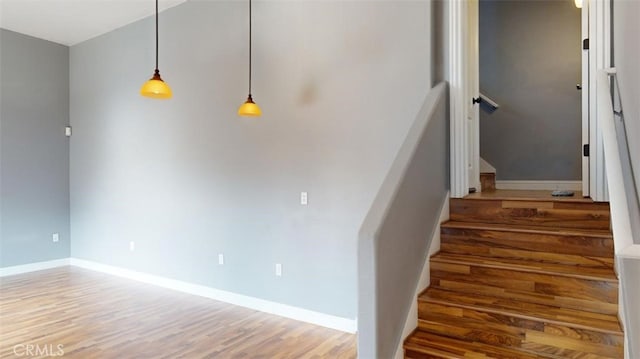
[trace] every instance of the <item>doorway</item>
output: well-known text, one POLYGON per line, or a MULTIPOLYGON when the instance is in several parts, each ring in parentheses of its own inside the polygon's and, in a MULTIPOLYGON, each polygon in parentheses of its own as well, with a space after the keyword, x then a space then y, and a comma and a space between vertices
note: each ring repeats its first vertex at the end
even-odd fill
POLYGON ((453 197, 462 197, 469 193, 469 187, 479 188, 480 153, 488 153, 489 158, 501 155, 497 169, 508 172, 502 177, 529 184, 556 186, 563 181, 597 200, 606 200, 603 162, 601 158, 601 142, 597 122, 593 84, 589 82, 599 68, 609 67, 610 45, 607 38, 610 15, 607 5, 610 1, 596 1, 590 9, 586 2, 581 10, 575 7, 573 0, 549 1, 549 5, 559 9, 536 9, 543 1, 510 1, 470 0, 450 3, 449 15, 451 106, 451 188, 453 197), (498 120, 480 114, 475 101, 480 98, 479 80, 487 87, 485 97, 493 98, 500 106, 498 120), (488 12, 503 29, 482 28, 480 11, 488 12), (521 54, 512 60, 498 44, 508 44, 521 54), (518 25, 535 26, 532 17, 543 24, 543 28, 513 30, 518 25), (479 68, 482 62, 492 61, 493 68, 488 70, 479 68), (483 76, 496 76, 508 75, 494 81, 484 81, 483 76), (590 48, 581 49, 588 34, 590 48), (544 105, 544 96, 552 101, 551 105, 544 105), (570 16, 569 20, 560 16, 561 11, 570 16), (517 12, 519 6, 532 8, 517 12), (572 61, 566 58, 572 50, 572 61), (550 43, 563 46, 544 46, 550 43), (522 129, 513 128, 522 124, 522 129))

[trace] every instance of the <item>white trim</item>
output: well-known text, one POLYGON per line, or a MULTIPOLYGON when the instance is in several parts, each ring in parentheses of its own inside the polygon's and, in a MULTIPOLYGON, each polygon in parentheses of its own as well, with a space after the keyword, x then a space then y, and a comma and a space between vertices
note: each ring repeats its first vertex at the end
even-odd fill
POLYGON ((485 160, 482 158, 479 159, 480 163, 479 165, 480 171, 480 173, 491 173, 496 174, 496 168, 494 167, 485 160))
MULTIPOLYGON (((590 54, 588 49, 582 49, 581 58, 581 80, 582 84, 581 97, 581 120, 582 132, 581 137, 583 146, 588 145, 590 141, 590 124, 589 115, 590 108, 589 103, 590 99, 589 95, 591 90, 590 84, 589 67, 589 60, 590 54)), ((590 196, 590 157, 582 155, 582 192, 584 196, 590 196)), ((589 6, 588 1, 583 1, 583 6, 581 10, 581 40, 589 39, 589 6)))
POLYGON ((441 224, 449 220, 450 211, 449 202, 450 196, 448 192, 443 201, 437 226, 434 231, 432 239, 428 250, 428 254, 426 259, 419 279, 417 285, 414 298, 417 299, 412 301, 412 304, 408 312, 402 333, 402 339, 398 344, 394 358, 397 359, 404 359, 403 342, 418 326, 418 311, 417 298, 430 284, 430 257, 440 250, 441 238, 441 224))
POLYGON ((465 113, 465 100, 466 94, 465 87, 467 83, 466 76, 467 62, 466 47, 467 19, 467 5, 465 0, 453 0, 448 2, 449 10, 449 56, 450 64, 449 68, 450 100, 450 165, 451 197, 461 198, 467 195, 469 190, 468 159, 469 151, 467 119, 465 113))
POLYGON ((496 183, 496 189, 511 190, 569 190, 580 191, 582 188, 582 181, 520 181, 498 180, 496 183))
POLYGON ((602 138, 602 130, 598 116, 598 109, 599 103, 596 83, 599 69, 611 67, 611 25, 610 0, 585 1, 588 7, 589 25, 589 95, 590 159, 590 196, 597 201, 609 201, 608 187, 605 169, 604 152, 604 146, 602 138))
POLYGON ((70 258, 71 265, 145 283, 190 294, 204 297, 260 311, 341 331, 355 334, 357 326, 357 319, 348 319, 275 302, 225 291, 205 286, 172 279, 100 263, 76 258, 70 258))
POLYGON ((60 267, 69 265, 69 258, 64 258, 55 260, 39 262, 21 265, 0 268, 0 277, 10 276, 20 274, 60 267))
POLYGON ((480 97, 479 82, 479 0, 465 0, 466 6, 467 30, 465 34, 465 46, 466 54, 465 58, 466 68, 465 88, 466 94, 464 100, 466 104, 465 109, 466 121, 468 128, 467 132, 468 154, 468 187, 481 191, 480 172, 480 144, 479 105, 473 103, 472 99, 480 97))

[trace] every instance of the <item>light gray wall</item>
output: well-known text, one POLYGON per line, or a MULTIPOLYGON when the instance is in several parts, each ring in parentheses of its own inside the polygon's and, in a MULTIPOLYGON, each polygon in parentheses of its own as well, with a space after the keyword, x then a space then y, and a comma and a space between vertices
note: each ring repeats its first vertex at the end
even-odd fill
POLYGON ((0 267, 17 265, 69 257, 69 144, 63 130, 69 121, 69 47, 27 36, 6 30, 0 29, 0 147, 0 267), (52 241, 52 233, 59 233, 60 237, 58 244, 52 241))
MULTIPOLYGON (((617 70, 617 78, 619 86, 627 133, 629 140, 629 150, 636 180, 640 182, 640 73, 640 41, 637 40, 640 33, 640 1, 622 0, 613 1, 614 9, 614 65, 617 70)), ((639 223, 640 219, 636 219, 639 223)))
MULTIPOLYGON (((613 0, 614 12, 614 64, 617 70, 617 78, 620 89, 620 93, 629 142, 630 154, 636 181, 640 181, 640 59, 640 41, 637 40, 640 33, 640 1, 634 0, 613 0)), ((626 275, 622 282, 627 298, 632 298, 636 300, 625 304, 627 320, 625 329, 630 339, 630 357, 634 358, 640 356, 640 345, 636 339, 640 331, 640 312, 637 306, 637 298, 640 298, 640 285, 638 285, 637 276, 640 272, 640 266, 635 259, 624 259, 623 264, 623 271, 626 275)), ((640 227, 640 219, 636 216, 631 218, 634 229, 640 227)), ((638 243, 640 239, 637 235, 634 243, 638 243)))
POLYGON ((360 358, 392 358, 400 342, 404 324, 415 295, 420 274, 428 257, 428 250, 440 216, 440 208, 449 188, 449 126, 447 106, 447 87, 445 83, 441 83, 431 91, 406 138, 360 230, 359 261, 358 353, 360 358))
POLYGON ((355 318, 357 305, 357 231, 430 86, 430 3, 426 1, 337 1, 259 1, 254 3, 254 98, 264 111, 261 118, 238 118, 235 111, 247 96, 247 6, 246 2, 190 1, 160 14, 160 69, 164 79, 172 86, 174 98, 166 102, 140 98, 137 90, 153 71, 153 21, 146 19, 71 48, 71 114, 74 133, 71 144, 71 168, 72 256, 179 279, 347 318, 355 318), (309 206, 299 205, 300 191, 309 193, 309 206), (274 263, 283 263, 283 277, 274 276, 274 263), (225 253, 226 265, 217 266, 217 253, 225 253), (136 241, 136 252, 129 252, 129 241, 136 241))
POLYGON ((581 13, 570 0, 556 1, 525 0, 521 1, 480 0, 480 91, 500 104, 500 109, 491 115, 480 112, 480 145, 481 157, 497 168, 497 178, 503 180, 581 180, 581 97, 575 86, 581 82, 581 13))

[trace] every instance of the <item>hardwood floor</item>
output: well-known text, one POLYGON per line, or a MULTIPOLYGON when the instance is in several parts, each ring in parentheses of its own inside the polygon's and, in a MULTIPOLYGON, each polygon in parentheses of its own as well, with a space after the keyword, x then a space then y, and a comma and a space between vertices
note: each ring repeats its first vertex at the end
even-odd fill
POLYGON ((226 358, 356 358, 356 336, 325 328, 247 309, 212 300, 73 267, 63 267, 55 269, 8 277, 0 278, 0 358, 25 357, 26 345, 32 345, 55 354, 59 344, 63 345, 64 358, 226 358), (17 344, 17 355, 13 351, 17 344))

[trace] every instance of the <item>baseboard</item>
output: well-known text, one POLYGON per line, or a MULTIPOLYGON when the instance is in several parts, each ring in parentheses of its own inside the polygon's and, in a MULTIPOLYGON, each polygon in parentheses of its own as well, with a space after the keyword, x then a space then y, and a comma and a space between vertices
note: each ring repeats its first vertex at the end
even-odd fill
POLYGON ((69 258, 65 258, 61 259, 53 260, 20 265, 0 268, 0 277, 2 277, 20 274, 60 267, 69 265, 69 258))
POLYGON ((418 311, 417 298, 420 294, 425 289, 430 285, 430 257, 435 254, 440 250, 441 239, 440 237, 441 231, 440 226, 449 219, 450 211, 449 202, 450 194, 449 191, 442 202, 438 223, 434 231, 425 262, 419 279, 416 287, 415 296, 406 318, 400 342, 397 346, 394 359, 404 359, 404 353, 403 346, 404 340, 418 327, 418 311))
POLYGON ((350 333, 356 333, 357 319, 348 319, 275 302, 225 291, 205 286, 172 279, 100 263, 71 257, 69 264, 75 266, 112 275, 129 279, 211 299, 284 317, 350 333))
POLYGON ((513 190, 569 190, 580 191, 582 188, 582 181, 522 181, 500 180, 496 180, 496 189, 513 190))

